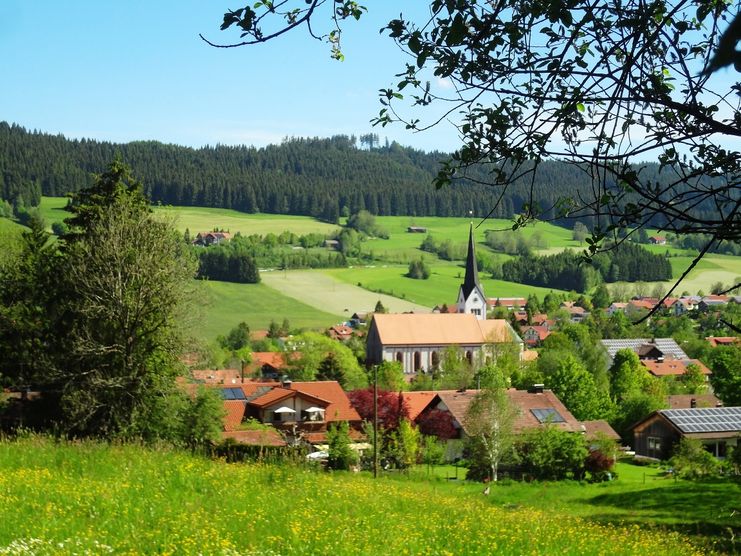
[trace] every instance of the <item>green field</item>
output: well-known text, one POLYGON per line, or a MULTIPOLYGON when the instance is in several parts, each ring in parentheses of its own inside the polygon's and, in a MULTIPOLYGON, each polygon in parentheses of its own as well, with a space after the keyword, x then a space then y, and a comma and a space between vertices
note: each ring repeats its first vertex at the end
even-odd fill
POLYGON ((213 461, 170 450, 85 442, 63 443, 34 438, 12 442, 0 440, 0 554, 96 554, 355 555, 404 554, 475 555, 566 554, 663 555, 712 553, 714 547, 732 550, 731 537, 739 532, 739 485, 728 481, 696 484, 659 478, 652 470, 630 472, 621 465, 617 481, 596 485, 572 483, 514 483, 493 485, 490 496, 481 495, 481 485, 408 476, 371 478, 367 474, 327 473, 288 465, 236 464, 213 461))
POLYGON ((252 330, 267 329, 272 319, 279 323, 287 317, 292 327, 321 328, 329 326, 348 318, 341 313, 333 314, 329 311, 313 307, 294 298, 286 296, 265 284, 243 284, 209 281, 198 281, 199 288, 202 292, 198 308, 202 313, 202 320, 196 324, 196 331, 198 335, 210 340, 219 335, 224 335, 232 328, 241 322, 246 322, 252 330))

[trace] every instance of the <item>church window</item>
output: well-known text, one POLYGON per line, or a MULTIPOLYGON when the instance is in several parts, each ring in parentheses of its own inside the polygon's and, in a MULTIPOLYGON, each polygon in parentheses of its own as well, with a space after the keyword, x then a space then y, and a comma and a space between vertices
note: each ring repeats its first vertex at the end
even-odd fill
POLYGON ((439 353, 437 351, 433 351, 431 355, 431 365, 433 369, 437 369, 439 367, 440 361, 439 353))
POLYGON ((470 365, 473 365, 473 355, 472 351, 468 350, 467 352, 466 350, 466 359, 470 365))
POLYGON ((398 351, 397 353, 396 351, 395 359, 396 361, 402 363, 403 361, 403 356, 402 352, 398 351))
POLYGON ((417 351, 418 352, 414 352, 414 356, 413 367, 415 372, 419 372, 421 369, 421 353, 417 351))

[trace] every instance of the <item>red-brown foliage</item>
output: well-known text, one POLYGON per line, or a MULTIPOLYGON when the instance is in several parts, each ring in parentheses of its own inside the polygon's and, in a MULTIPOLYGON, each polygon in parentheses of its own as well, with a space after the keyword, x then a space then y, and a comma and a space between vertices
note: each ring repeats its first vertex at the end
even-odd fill
MULTIPOLYGON (((400 419, 408 419, 409 415, 409 409, 407 404, 400 393, 378 390, 378 418, 379 426, 385 430, 395 430, 399 425, 400 419)), ((372 422, 373 420, 373 388, 367 388, 365 389, 348 392, 348 397, 352 405, 363 419, 372 422)))

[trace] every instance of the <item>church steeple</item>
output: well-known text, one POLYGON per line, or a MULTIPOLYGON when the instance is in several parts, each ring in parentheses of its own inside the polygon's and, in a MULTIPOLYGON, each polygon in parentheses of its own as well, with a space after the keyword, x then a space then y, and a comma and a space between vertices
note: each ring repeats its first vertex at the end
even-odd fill
POLYGON ((471 223, 470 227, 467 258, 466 261, 466 267, 464 281, 461 287, 465 298, 467 300, 473 290, 477 288, 482 289, 479 283, 475 252, 475 244, 473 232, 473 224, 471 223))
POLYGON ((479 320, 486 320, 486 299, 482 288, 479 282, 475 252, 475 244, 473 230, 473 224, 471 224, 469 234, 468 252, 466 262, 466 268, 464 280, 460 287, 457 305, 458 312, 475 314, 479 320))

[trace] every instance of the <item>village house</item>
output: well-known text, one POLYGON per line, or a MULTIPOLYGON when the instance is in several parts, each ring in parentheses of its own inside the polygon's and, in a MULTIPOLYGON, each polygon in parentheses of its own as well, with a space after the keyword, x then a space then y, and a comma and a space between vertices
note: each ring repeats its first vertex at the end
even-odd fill
POLYGON ((740 343, 739 337, 732 336, 726 337, 718 337, 710 336, 705 338, 712 347, 738 345, 740 343))
MULTIPOLYGON (((506 394, 517 413, 513 426, 514 434, 521 434, 531 429, 551 425, 568 432, 583 433, 586 429, 568 410, 553 392, 544 388, 540 385, 535 385, 531 390, 507 389, 506 394)), ((470 404, 480 390, 457 390, 410 392, 402 392, 401 394, 408 408, 410 420, 416 423, 422 422, 427 414, 434 410, 448 415, 454 428, 457 432, 456 439, 464 438, 466 416, 470 404)))
MULTIPOLYGON (((226 413, 224 424, 225 436, 249 443, 247 436, 233 433, 240 432, 242 424, 245 420, 252 419, 265 425, 270 425, 281 439, 288 439, 291 443, 304 442, 311 444, 319 444, 326 443, 326 436, 328 428, 331 424, 342 421, 348 422, 351 429, 351 438, 359 439, 363 436, 360 432, 361 418, 351 404, 346 394, 337 381, 293 382, 285 379, 283 382, 263 381, 252 381, 229 387, 220 387, 226 413)), ((275 436, 268 437, 274 440, 275 436)))
POLYGON ((649 239, 649 243, 655 245, 665 245, 667 242, 666 238, 662 236, 651 236, 647 239, 649 239))
POLYGON ((706 393, 702 394, 679 394, 667 396, 667 402, 669 406, 669 409, 681 409, 711 407, 720 407, 724 405, 721 400, 711 393, 706 393))
POLYGON ((668 409, 656 411, 632 427, 633 439, 633 449, 637 455, 664 460, 670 457, 674 446, 683 438, 699 439, 711 454, 719 458, 725 458, 729 447, 736 447, 741 429, 741 407, 715 407, 708 408, 668 409))
POLYGON ((327 334, 330 338, 344 342, 348 340, 352 337, 354 333, 354 329, 351 327, 343 324, 341 325, 334 325, 328 329, 327 334))
POLYGON ((191 244, 204 247, 206 247, 230 241, 232 237, 231 233, 225 232, 214 231, 212 232, 199 232, 191 244))
POLYGON ((521 328, 521 336, 525 344, 529 347, 539 347, 546 338, 551 334, 551 330, 546 326, 526 326, 521 328))

